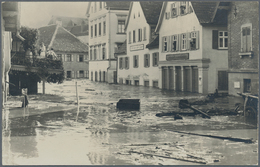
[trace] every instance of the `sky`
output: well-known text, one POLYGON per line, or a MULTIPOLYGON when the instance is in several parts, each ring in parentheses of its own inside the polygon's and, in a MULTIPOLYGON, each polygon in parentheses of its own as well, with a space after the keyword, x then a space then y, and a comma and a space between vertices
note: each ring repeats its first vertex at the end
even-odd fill
POLYGON ((52 15, 60 16, 79 17, 85 17, 85 15, 87 8, 88 2, 21 2, 21 24, 22 26, 26 26, 32 28, 37 28, 48 25, 48 23, 51 19, 52 15))

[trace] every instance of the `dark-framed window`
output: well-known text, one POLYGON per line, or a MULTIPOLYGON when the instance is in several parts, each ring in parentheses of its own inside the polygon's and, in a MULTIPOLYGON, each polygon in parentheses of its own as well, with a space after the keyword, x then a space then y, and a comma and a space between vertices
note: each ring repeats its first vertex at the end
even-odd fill
POLYGON ((133 58, 133 66, 134 68, 138 68, 139 64, 139 56, 138 55, 134 55, 133 58))
POLYGON ((118 31, 116 32, 121 33, 125 33, 125 20, 118 20, 118 31))
POLYGON ((84 55, 79 55, 79 62, 83 62, 84 60, 84 55))
POLYGON ((153 66, 158 66, 159 56, 159 52, 155 52, 157 53, 153 53, 153 66))

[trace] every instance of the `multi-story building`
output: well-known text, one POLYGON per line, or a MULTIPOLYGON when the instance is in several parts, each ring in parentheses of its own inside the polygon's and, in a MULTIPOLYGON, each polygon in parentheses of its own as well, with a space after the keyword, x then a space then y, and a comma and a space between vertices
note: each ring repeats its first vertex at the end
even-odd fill
POLYGON ((2 80, 2 107, 3 107, 6 101, 9 90, 9 73, 11 66, 11 58, 12 38, 12 32, 16 34, 16 36, 22 40, 25 40, 19 35, 20 27, 20 16, 21 6, 20 2, 12 2, 4 1, 6 2, 2 2, 1 9, 1 35, 2 33, 1 39, 2 49, 1 56, 2 62, 1 60, 2 80))
POLYGON ((90 76, 90 80, 95 81, 99 81, 111 83, 117 83, 116 63, 116 59, 114 54, 118 47, 122 45, 126 38, 125 25, 128 13, 129 7, 130 2, 124 1, 106 1, 104 2, 98 1, 94 2, 89 2, 86 15, 87 15, 89 22, 89 49, 90 57, 89 66, 90 76))
POLYGON ((88 33, 89 35, 88 28, 88 19, 84 18, 74 17, 56 16, 52 16, 51 20, 49 21, 48 25, 57 24, 65 28, 66 29, 82 41, 83 43, 88 44, 88 33))
POLYGON ((118 83, 122 84, 137 85, 149 86, 158 87, 159 77, 158 61, 159 59, 159 36, 155 35, 154 31, 158 21, 160 14, 161 9, 163 2, 142 1, 138 2, 131 2, 129 13, 129 16, 127 20, 125 29, 127 34, 127 39, 120 49, 116 54, 118 58, 118 83))
POLYGON ((65 78, 69 79, 70 78, 88 78, 89 72, 88 73, 89 68, 88 63, 88 46, 80 41, 77 37, 72 34, 67 30, 59 25, 50 25, 48 26, 42 27, 38 29, 39 31, 39 38, 37 42, 37 45, 39 48, 45 46, 47 52, 47 50, 49 50, 53 49, 59 59, 63 60, 63 65, 65 73, 65 78))
POLYGON ((258 94, 259 88, 259 63, 259 5, 257 1, 245 1, 247 2, 239 1, 230 2, 230 11, 228 15, 228 31, 229 35, 228 39, 229 43, 228 58, 229 71, 228 75, 229 79, 229 94, 233 95, 237 95, 237 93, 245 93, 258 94))
POLYGON ((210 2, 166 1, 163 5, 159 20, 155 31, 160 34, 159 47, 160 53, 159 62, 160 78, 159 87, 165 89, 203 93, 213 93, 217 88, 219 92, 227 92, 228 88, 228 79, 227 75, 228 65, 228 42, 227 19, 227 13, 228 3, 210 2))

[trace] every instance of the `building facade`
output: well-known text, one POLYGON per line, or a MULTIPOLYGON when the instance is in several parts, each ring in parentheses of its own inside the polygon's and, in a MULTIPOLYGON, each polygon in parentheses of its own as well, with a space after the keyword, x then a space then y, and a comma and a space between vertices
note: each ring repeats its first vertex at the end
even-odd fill
POLYGON ((12 32, 16 34, 16 36, 20 38, 21 40, 25 40, 19 35, 20 27, 20 16, 21 6, 20 2, 2 2, 1 9, 1 32, 2 36, 1 41, 2 47, 1 56, 2 62, 1 60, 2 80, 2 109, 7 99, 7 97, 9 90, 9 73, 11 66, 11 59, 12 39, 12 32))
POLYGON ((65 78, 69 79, 76 78, 88 78, 89 74, 89 67, 88 60, 89 62, 88 51, 88 46, 82 42, 74 35, 64 28, 59 25, 51 25, 43 27, 42 27, 38 29, 39 31, 39 40, 37 41, 37 45, 39 49, 44 47, 46 51, 46 52, 51 49, 53 49, 59 60, 60 58, 63 62, 63 65, 65 73, 65 78))
POLYGON ((245 2, 235 1, 230 3, 230 11, 228 16, 229 22, 228 20, 229 44, 228 62, 229 67, 229 71, 228 75, 229 79, 229 95, 237 95, 237 93, 250 93, 258 96, 259 88, 259 51, 259 6, 258 1, 249 1, 245 2))
POLYGON ((171 1, 167 2, 164 2, 156 30, 156 31, 160 36, 159 48, 160 52, 159 64, 160 76, 159 88, 166 89, 180 91, 196 92, 205 94, 215 92, 215 90, 226 92, 228 91, 228 79, 227 75, 228 65, 228 43, 227 20, 227 4, 216 2, 206 2, 171 1))
POLYGON ((125 28, 125 23, 127 18, 129 7, 130 2, 116 1, 109 1, 103 2, 89 2, 89 4, 86 15, 87 15, 89 22, 89 54, 90 58, 89 62, 90 80, 95 81, 113 83, 117 83, 116 60, 114 54, 117 49, 122 45, 126 38, 125 28))
POLYGON ((123 84, 134 85, 138 85, 158 87, 159 77, 158 61, 159 59, 159 36, 154 34, 154 31, 158 21, 160 14, 161 9, 163 2, 157 2, 142 1, 138 2, 132 2, 130 5, 129 16, 127 20, 125 29, 127 34, 127 39, 122 47, 125 47, 125 49, 120 49, 117 59, 118 61, 118 83, 123 84), (122 50, 127 51, 123 54, 122 50))

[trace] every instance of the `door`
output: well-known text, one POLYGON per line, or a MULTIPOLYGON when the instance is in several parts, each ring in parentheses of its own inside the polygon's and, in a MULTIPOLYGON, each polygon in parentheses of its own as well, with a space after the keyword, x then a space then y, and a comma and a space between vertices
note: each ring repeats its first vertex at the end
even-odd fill
POLYGON ((173 80, 173 68, 169 68, 169 89, 172 90, 174 89, 173 80))
POLYGON ((198 68, 197 67, 193 67, 192 70, 192 92, 196 92, 197 94, 198 90, 198 68))
POLYGON ((181 67, 176 67, 176 82, 175 80, 176 84, 176 91, 181 91, 182 78, 181 77, 181 67))
POLYGON ((190 67, 185 67, 184 72, 184 91, 192 92, 191 91, 191 86, 190 88, 191 82, 191 73, 190 75, 191 70, 190 67))
POLYGON ((114 83, 117 83, 117 71, 115 71, 113 72, 114 76, 114 83))
POLYGON ((228 75, 227 71, 218 71, 218 91, 228 91, 228 75))

